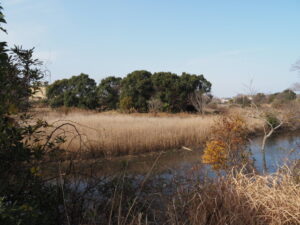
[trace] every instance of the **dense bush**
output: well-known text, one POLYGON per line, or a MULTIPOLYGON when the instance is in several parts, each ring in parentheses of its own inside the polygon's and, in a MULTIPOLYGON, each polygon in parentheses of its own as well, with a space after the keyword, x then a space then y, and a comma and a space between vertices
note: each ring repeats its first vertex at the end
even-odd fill
POLYGON ((289 103, 297 98, 297 97, 296 93, 294 91, 287 89, 280 93, 277 93, 273 99, 272 103, 271 101, 273 107, 277 108, 282 107, 286 104, 291 104, 289 103))
POLYGON ((120 110, 123 112, 130 112, 131 109, 133 109, 133 105, 134 107, 132 99, 130 96, 125 96, 127 97, 123 97, 120 101, 120 110))
MULTIPOLYGON (((41 62, 33 57, 33 49, 27 50, 18 47, 8 50, 5 42, 0 42, 0 57, 0 157, 0 224, 10 225, 48 224, 60 224, 62 210, 58 208, 62 204, 58 187, 46 183, 40 175, 40 166, 44 158, 46 152, 56 151, 56 143, 49 140, 43 145, 40 144, 40 137, 43 136, 40 129, 49 126, 45 122, 39 121, 35 124, 28 122, 29 116, 25 113, 29 105, 29 97, 38 85, 43 74, 40 66, 41 62)), ((4 30, 1 26, 5 21, 0 7, 0 30, 4 30)))
POLYGON ((279 94, 278 98, 283 99, 281 100, 288 101, 295 100, 297 97, 296 93, 293 91, 289 89, 284 90, 282 93, 279 94))
POLYGON ((51 107, 59 107, 63 106, 70 107, 76 107, 83 108, 92 109, 96 108, 97 104, 96 93, 96 84, 94 80, 90 78, 87 74, 81 74, 77 76, 73 76, 69 79, 57 80, 51 85, 47 87, 47 95, 51 107))
POLYGON ((57 80, 47 88, 47 95, 49 103, 51 107, 61 107, 61 106, 105 110, 112 110, 119 109, 122 111, 128 111, 130 108, 140 112, 149 112, 149 99, 158 99, 162 104, 161 110, 169 112, 191 111, 195 111, 194 107, 190 102, 189 98, 191 94, 197 91, 203 93, 209 93, 211 89, 211 83, 205 79, 203 75, 199 75, 184 73, 180 76, 176 74, 168 72, 160 72, 152 74, 144 69, 138 71, 134 71, 122 79, 112 76, 102 79, 97 88, 95 81, 90 78, 85 73, 78 76, 74 76, 69 79, 57 80), (129 104, 128 99, 131 99, 129 104))
POLYGON ((147 102, 151 97, 153 93, 153 86, 151 80, 151 73, 147 71, 142 70, 140 71, 135 71, 129 74, 122 80, 121 95, 121 99, 126 98, 124 97, 129 97, 132 99, 133 107, 137 110, 141 112, 147 112, 148 108, 147 107, 147 102))
POLYGON ((118 78, 113 76, 111 76, 102 80, 97 88, 97 92, 98 104, 101 110, 113 110, 118 108, 119 99, 121 88, 121 84, 122 78, 118 78))

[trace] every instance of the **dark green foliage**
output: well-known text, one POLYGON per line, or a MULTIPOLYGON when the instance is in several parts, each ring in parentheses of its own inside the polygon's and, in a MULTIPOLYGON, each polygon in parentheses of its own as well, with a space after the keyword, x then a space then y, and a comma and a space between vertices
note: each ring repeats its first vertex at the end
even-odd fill
MULTIPOLYGON (((7 46, 6 42, 0 42, 0 64, 2 68, 3 65, 7 60, 6 47, 7 46)), ((0 31, 2 31, 6 33, 6 31, 2 25, 2 24, 6 24, 6 21, 2 12, 3 7, 2 9, 1 4, 0 7, 0 31)))
POLYGON ((96 84, 94 80, 90 78, 85 74, 79 74, 81 75, 71 77, 70 79, 57 80, 52 84, 48 86, 47 91, 47 96, 51 107, 61 107, 59 106, 74 107, 92 109, 96 108, 97 104, 96 93, 96 84))
POLYGON ((6 21, 4 17, 4 14, 2 12, 3 9, 1 5, 0 6, 0 30, 6 33, 6 31, 2 26, 3 23, 6 23, 6 21))
POLYGON ((54 108, 57 107, 64 106, 64 93, 65 93, 70 90, 69 89, 68 83, 68 79, 64 79, 62 80, 58 80, 56 81, 52 84, 47 87, 47 96, 50 106, 54 108))
POLYGON ((180 106, 178 100, 179 95, 180 91, 180 79, 178 75, 176 74, 168 72, 158 72, 153 74, 151 78, 153 85, 155 93, 155 98, 160 99, 163 104, 163 107, 164 111, 174 112, 176 111, 180 111, 180 106))
POLYGON ((126 97, 131 97, 133 103, 133 107, 137 110, 141 112, 147 112, 148 108, 147 106, 147 102, 151 97, 153 93, 153 87, 151 79, 151 73, 147 71, 143 70, 139 70, 141 71, 135 71, 129 74, 122 80, 122 84, 121 99, 125 98, 126 97))
POLYGON ((189 96, 196 91, 201 91, 202 93, 206 93, 210 92, 211 88, 211 83, 205 79, 203 75, 199 75, 184 73, 180 76, 180 97, 179 95, 180 108, 184 111, 186 111, 190 104, 189 101, 189 96))
POLYGON ((186 111, 190 105, 189 96, 196 91, 200 91, 204 93, 210 92, 211 88, 211 83, 205 79, 203 75, 192 75, 187 73, 183 73, 180 77, 176 74, 168 72, 159 72, 154 74, 151 78, 155 92, 155 97, 161 100, 164 106, 165 111, 173 112, 186 111))
POLYGON ((40 128, 47 126, 47 124, 41 121, 33 126, 17 127, 12 119, 2 115, 0 122, 0 184, 1 182, 0 191, 0 224, 49 224, 56 224, 60 214, 57 208, 61 202, 56 186, 48 185, 44 182, 39 174, 39 161, 43 159, 45 152, 49 150, 49 145, 43 146, 37 143, 40 140, 32 137, 40 128), (24 139, 33 141, 31 143, 24 141, 24 139))
POLYGON ((85 73, 78 76, 74 76, 69 79, 58 80, 48 86, 47 91, 48 101, 51 107, 59 107, 63 106, 70 107, 76 107, 92 109, 98 108, 101 110, 109 110, 120 109, 123 111, 135 110, 139 112, 148 112, 148 102, 151 98, 160 100, 162 104, 162 111, 175 112, 186 111, 194 108, 189 98, 192 93, 199 92, 207 95, 211 89, 211 83, 205 79, 203 75, 198 75, 183 73, 180 77, 176 74, 168 72, 160 72, 152 74, 144 70, 136 71, 129 74, 123 79, 111 76, 103 79, 97 88, 94 80, 90 79, 85 73))
POLYGON ((127 112, 127 113, 131 111, 134 107, 133 100, 132 102, 132 97, 128 96, 123 97, 120 101, 120 103, 119 106, 121 111, 123 112, 127 112))
POLYGON ((267 125, 272 127, 273 128, 274 128, 280 124, 280 122, 278 118, 274 114, 269 112, 270 113, 266 113, 265 116, 267 124, 267 125))
POLYGON ((297 96, 295 92, 289 89, 287 89, 280 93, 276 93, 272 95, 270 95, 269 99, 272 104, 273 107, 278 108, 282 107, 286 104, 290 104, 289 103, 297 98, 297 96))
POLYGON ((9 51, 4 48, 3 47, 0 54, 1 56, 1 64, 0 87, 0 104, 4 107, 8 108, 2 110, 7 110, 10 112, 22 111, 26 110, 29 106, 29 98, 34 92, 40 84, 40 81, 43 76, 43 72, 39 67, 42 63, 38 60, 33 58, 33 53, 34 49, 25 50, 20 47, 15 47, 9 51))
POLYGON ((96 92, 96 82, 85 74, 81 74, 78 76, 74 76, 69 79, 69 87, 70 89, 66 92, 65 97, 65 103, 64 101, 65 106, 70 107, 88 108, 91 109, 95 108, 96 104, 96 98, 95 100, 96 92))
POLYGON ((101 110, 112 110, 117 109, 119 101, 120 94, 121 88, 121 84, 122 78, 114 77, 115 76, 111 76, 101 80, 101 82, 97 88, 98 103, 101 110))
MULTIPOLYGON (((46 145, 39 144, 40 138, 44 136, 40 131, 49 125, 43 121, 39 121, 33 125, 28 124, 29 117, 25 114, 21 115, 16 113, 27 109, 28 105, 28 99, 41 78, 43 73, 40 69, 40 61, 33 59, 33 49, 27 50, 17 47, 13 48, 10 52, 6 48, 6 43, 1 43, 0 54, 0 224, 10 225, 21 224, 19 225, 57 224, 61 214, 58 209, 62 202, 59 196, 57 188, 43 181, 39 169, 46 152, 50 152, 55 149, 55 143, 48 142, 46 145)), ((2 9, 0 6, 0 24, 5 22, 3 18, 2 9)), ((0 25, 0 30, 4 30, 0 25)))
POLYGON ((297 96, 295 92, 289 89, 285 90, 281 93, 279 94, 278 98, 284 101, 289 101, 293 100, 297 98, 297 96))

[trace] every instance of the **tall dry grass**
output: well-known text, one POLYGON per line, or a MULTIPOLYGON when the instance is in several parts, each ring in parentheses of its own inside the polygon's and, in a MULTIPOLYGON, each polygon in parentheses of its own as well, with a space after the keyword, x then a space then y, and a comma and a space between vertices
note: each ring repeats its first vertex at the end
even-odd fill
MULTIPOLYGON (((162 224, 169 225, 270 225, 296 225, 300 224, 300 186, 298 182, 299 173, 295 174, 291 172, 287 169, 273 174, 265 175, 239 173, 235 172, 226 176, 213 180, 208 179, 203 181, 191 180, 186 177, 182 179, 173 181, 156 177, 150 177, 151 169, 145 177, 135 176, 128 176, 124 174, 105 184, 99 183, 97 187, 92 181, 90 187, 99 189, 98 196, 94 195, 91 199, 81 196, 86 204, 91 200, 93 207, 89 208, 82 208, 82 204, 77 205, 79 197, 75 193, 73 201, 67 201, 70 219, 80 221, 80 223, 73 222, 70 224, 95 224, 150 225, 162 224), (77 207, 71 207, 73 203, 77 207)), ((88 193, 87 187, 84 193, 88 193)))
MULTIPOLYGON (((97 113, 89 111, 76 111, 65 114, 57 112, 50 112, 42 114, 41 118, 57 127, 66 122, 76 125, 78 130, 81 135, 81 140, 75 132, 73 128, 67 126, 63 128, 68 132, 60 134, 66 134, 66 143, 62 147, 71 151, 87 150, 95 156, 103 155, 110 156, 141 153, 158 151, 179 148, 183 146, 194 147, 200 147, 210 135, 212 126, 219 117, 218 115, 212 115, 200 116, 188 114, 159 114, 157 117, 150 114, 120 114, 115 112, 111 113, 97 113)), ((252 132, 256 131, 259 126, 259 122, 247 117, 247 123, 252 132)))
MULTIPOLYGON (((131 154, 178 148, 184 146, 199 146, 210 135, 210 128, 214 122, 215 117, 152 117, 125 115, 115 114, 117 115, 95 114, 82 114, 72 113, 65 116, 59 117, 49 115, 44 118, 50 123, 56 126, 65 122, 69 122, 75 124, 82 135, 82 139, 86 146, 95 153, 109 155, 131 154)), ((70 136, 64 146, 70 150, 75 151, 79 148, 79 138, 73 139, 70 136)))
POLYGON ((295 180, 291 172, 283 173, 278 173, 267 175, 246 175, 242 173, 221 178, 215 183, 208 185, 196 187, 191 193, 179 193, 174 199, 172 203, 169 207, 169 212, 170 224, 210 225, 239 225, 243 224, 252 225, 296 225, 300 224, 300 185, 295 180))

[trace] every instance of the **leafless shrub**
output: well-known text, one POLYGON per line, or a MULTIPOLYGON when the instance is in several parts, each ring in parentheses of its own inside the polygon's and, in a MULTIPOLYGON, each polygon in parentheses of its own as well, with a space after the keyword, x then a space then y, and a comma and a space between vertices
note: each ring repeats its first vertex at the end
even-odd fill
POLYGON ((198 112, 202 114, 204 114, 204 110, 206 105, 211 101, 211 96, 207 94, 202 92, 203 91, 196 91, 190 95, 190 99, 189 97, 191 103, 197 111, 198 112))
POLYGON ((155 115, 159 112, 161 112, 163 108, 163 104, 160 99, 155 98, 151 98, 147 103, 148 103, 148 108, 150 113, 154 113, 155 115))

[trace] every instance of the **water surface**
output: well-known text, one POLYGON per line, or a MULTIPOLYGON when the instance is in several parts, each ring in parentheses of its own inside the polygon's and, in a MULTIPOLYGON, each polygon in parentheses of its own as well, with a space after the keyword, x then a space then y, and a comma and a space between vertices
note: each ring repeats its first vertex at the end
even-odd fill
MULTIPOLYGON (((99 176, 104 175, 111 175, 125 170, 129 173, 135 175, 142 175, 147 173, 150 171, 155 174, 159 174, 166 177, 172 177, 174 174, 179 175, 188 176, 191 174, 204 174, 210 176, 214 176, 214 172, 210 168, 210 167, 201 163, 202 149, 193 149, 193 151, 189 151, 180 149, 182 150, 167 151, 160 153, 147 154, 140 156, 129 156, 117 158, 111 160, 103 159, 96 159, 96 163, 99 168, 97 171, 99 176)), ((268 172, 275 172, 278 168, 286 163, 300 158, 300 131, 295 132, 291 132, 274 135, 267 140, 265 148, 267 166, 268 172)), ((250 143, 249 147, 251 151, 257 170, 261 172, 263 171, 263 165, 261 148, 260 148, 262 141, 262 137, 257 138, 253 138, 250 143)))

